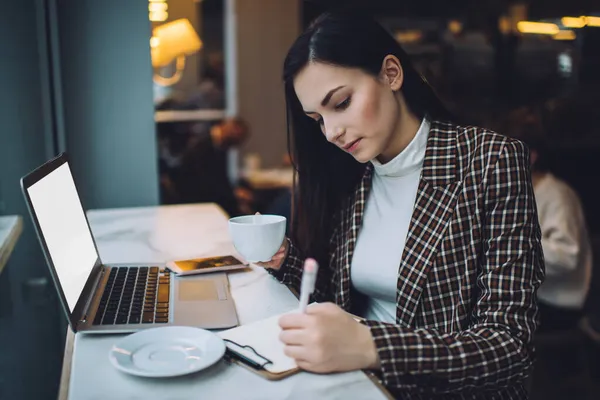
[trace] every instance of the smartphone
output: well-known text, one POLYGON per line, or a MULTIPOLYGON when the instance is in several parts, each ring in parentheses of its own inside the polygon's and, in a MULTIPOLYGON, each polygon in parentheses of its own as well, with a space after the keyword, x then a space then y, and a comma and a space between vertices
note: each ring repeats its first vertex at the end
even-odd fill
POLYGON ((168 262, 166 265, 170 270, 179 275, 186 275, 206 273, 212 272, 233 270, 246 268, 248 266, 233 256, 220 256, 216 257, 199 258, 184 260, 179 260, 168 262))

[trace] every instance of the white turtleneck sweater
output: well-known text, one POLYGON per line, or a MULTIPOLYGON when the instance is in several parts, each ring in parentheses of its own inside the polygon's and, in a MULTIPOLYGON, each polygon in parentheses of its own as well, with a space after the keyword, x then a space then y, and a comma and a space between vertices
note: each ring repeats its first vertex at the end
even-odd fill
POLYGON ((414 138, 404 150, 388 163, 382 164, 372 159, 374 170, 372 185, 351 265, 351 281, 354 287, 368 298, 368 305, 363 316, 367 319, 391 323, 396 323, 396 303, 398 272, 413 211, 425 154, 430 124, 425 118, 414 138))

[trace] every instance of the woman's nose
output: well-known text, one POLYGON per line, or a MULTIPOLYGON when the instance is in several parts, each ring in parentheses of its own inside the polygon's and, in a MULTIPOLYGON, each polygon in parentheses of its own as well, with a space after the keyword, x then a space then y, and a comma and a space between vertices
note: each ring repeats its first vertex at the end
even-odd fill
POLYGON ((336 143, 339 139, 344 134, 344 130, 342 127, 338 126, 330 126, 324 125, 325 131, 325 135, 327 140, 332 143, 336 143))

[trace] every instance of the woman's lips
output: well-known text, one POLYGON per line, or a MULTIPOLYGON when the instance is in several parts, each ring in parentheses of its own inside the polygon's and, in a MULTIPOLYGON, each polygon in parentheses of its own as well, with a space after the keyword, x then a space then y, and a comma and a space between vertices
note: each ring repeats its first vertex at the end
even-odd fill
POLYGON ((360 143, 362 139, 358 139, 345 146, 344 148, 347 152, 351 153, 355 151, 360 143))

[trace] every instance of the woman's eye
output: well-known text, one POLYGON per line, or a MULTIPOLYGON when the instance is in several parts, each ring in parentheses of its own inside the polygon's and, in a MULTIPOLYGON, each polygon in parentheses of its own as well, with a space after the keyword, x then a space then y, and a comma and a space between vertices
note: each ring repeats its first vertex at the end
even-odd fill
POLYGON ((348 97, 340 103, 335 106, 336 111, 337 110, 341 110, 345 109, 349 106, 351 97, 348 97))

